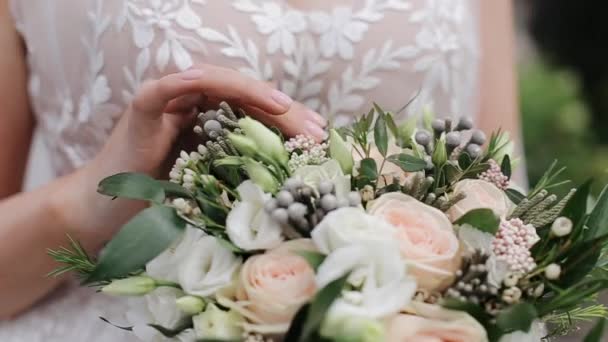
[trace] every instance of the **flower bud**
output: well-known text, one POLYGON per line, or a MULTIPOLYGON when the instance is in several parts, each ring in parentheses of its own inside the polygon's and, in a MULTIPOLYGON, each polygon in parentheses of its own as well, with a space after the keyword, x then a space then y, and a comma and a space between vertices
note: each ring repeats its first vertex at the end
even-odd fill
POLYGON ((321 335, 331 340, 349 342, 372 342, 385 340, 384 334, 385 336, 384 326, 378 321, 362 317, 338 317, 334 318, 330 316, 324 322, 321 328, 321 335))
POLYGON ((555 263, 552 263, 545 268, 545 277, 550 280, 556 280, 560 277, 561 271, 561 266, 555 263))
POLYGON ((242 316, 233 310, 229 311, 223 311, 213 304, 209 304, 204 312, 192 318, 195 334, 197 340, 241 340, 243 332, 241 326, 245 322, 242 316))
POLYGON ((565 217, 560 217, 555 220, 553 224, 552 223, 551 231, 555 236, 559 237, 563 237, 569 235, 571 232, 573 227, 573 223, 569 218, 565 217))
POLYGON ((447 151, 444 137, 437 142, 435 149, 432 156, 432 161, 434 165, 442 166, 446 163, 448 158, 447 151))
POLYGON ((245 133, 245 135, 249 138, 258 146, 260 151, 266 154, 281 164, 286 165, 289 159, 289 155, 285 149, 280 137, 274 132, 259 122, 249 117, 244 118, 239 120, 239 124, 245 133))
POLYGON ((245 169, 249 176, 252 181, 256 184, 261 187, 264 192, 271 193, 275 193, 278 189, 279 186, 277 181, 267 168, 261 164, 251 159, 247 159, 244 164, 245 169))
POLYGON ((184 296, 176 300, 176 305, 180 310, 189 315, 194 315, 202 312, 205 307, 205 302, 201 298, 193 296, 184 296))
POLYGON ((101 289, 102 292, 112 295, 117 296, 141 296, 146 294, 156 289, 157 286, 155 280, 149 277, 143 276, 137 276, 124 279, 115 280, 101 289))
POLYGON ((257 151, 258 151, 258 147, 255 142, 251 139, 243 135, 231 133, 228 137, 230 141, 242 155, 251 157, 255 156, 257 151))
POLYGON ((354 160, 352 156, 352 153, 348 145, 337 132, 335 129, 331 129, 330 132, 329 150, 331 158, 337 160, 344 174, 351 174, 354 164, 354 160))

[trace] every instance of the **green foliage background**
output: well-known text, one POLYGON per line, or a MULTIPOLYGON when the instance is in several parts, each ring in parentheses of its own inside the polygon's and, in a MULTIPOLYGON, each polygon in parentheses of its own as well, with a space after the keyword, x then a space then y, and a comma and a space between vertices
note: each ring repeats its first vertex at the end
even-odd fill
MULTIPOLYGON (((575 74, 564 70, 551 67, 539 59, 533 59, 520 66, 519 77, 520 103, 527 167, 530 184, 535 184, 554 159, 558 159, 560 164, 568 167, 564 175, 579 185, 592 176, 595 180, 593 194, 598 195, 602 185, 608 183, 608 146, 600 144, 598 138, 590 126, 591 114, 581 94, 580 83, 575 74)), ((569 187, 565 187, 562 191, 567 191, 569 187)))

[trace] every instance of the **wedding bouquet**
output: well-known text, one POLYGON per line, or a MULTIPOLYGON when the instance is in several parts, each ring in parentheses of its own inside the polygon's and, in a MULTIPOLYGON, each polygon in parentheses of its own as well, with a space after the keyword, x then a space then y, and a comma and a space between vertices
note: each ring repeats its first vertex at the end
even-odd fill
POLYGON ((499 131, 488 138, 467 119, 410 121, 397 125, 392 115, 378 106, 348 127, 330 130, 328 139, 321 143, 302 135, 283 142, 281 134, 223 103, 219 110, 201 113, 194 129, 202 141, 195 152, 182 151, 170 174, 170 181, 156 180, 141 174, 118 174, 101 181, 98 192, 110 196, 148 201, 151 205, 125 225, 94 261, 73 239, 71 247, 49 252, 65 265, 54 273, 76 270, 86 284, 99 286, 105 294, 132 296, 132 310, 126 313, 132 326, 123 327, 147 341, 167 338, 185 341, 453 341, 537 341, 574 330, 579 321, 600 320, 585 341, 600 341, 607 309, 596 301, 597 294, 608 286, 608 257, 603 252, 608 242, 608 191, 603 192, 591 210, 588 206, 590 182, 561 196, 551 193, 565 183, 558 179, 563 170, 551 166, 538 185, 524 195, 511 184, 512 162, 508 137, 499 131))

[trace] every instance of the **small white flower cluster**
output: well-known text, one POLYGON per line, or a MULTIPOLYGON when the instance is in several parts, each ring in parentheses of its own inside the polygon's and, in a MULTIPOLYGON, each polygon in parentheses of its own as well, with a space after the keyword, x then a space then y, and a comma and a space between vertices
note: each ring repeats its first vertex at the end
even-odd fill
POLYGON ((191 201, 188 201, 182 198, 176 198, 171 202, 178 212, 179 213, 185 216, 189 216, 191 215, 198 216, 202 214, 201 210, 200 209, 196 204, 191 201))
POLYGON ((288 167, 292 172, 306 165, 320 165, 329 160, 327 153, 328 145, 325 143, 319 144, 311 137, 303 135, 297 135, 296 137, 286 141, 284 145, 286 150, 290 153, 290 159, 288 163, 288 167))
POLYGON ((509 177, 508 177, 502 173, 501 168, 495 160, 491 159, 487 162, 490 164, 490 168, 486 171, 480 174, 479 174, 478 178, 485 181, 489 182, 495 185, 500 189, 504 190, 508 188, 509 184, 509 177))
POLYGON ((180 157, 176 161, 170 173, 169 172, 170 181, 181 185, 187 189, 192 189, 198 175, 196 168, 196 163, 203 159, 203 156, 207 155, 207 148, 202 145, 198 145, 198 152, 192 152, 189 154, 184 151, 180 151, 180 157))
POLYGON ((536 264, 531 255, 530 248, 540 239, 536 232, 535 228, 531 224, 526 224, 521 220, 517 218, 509 220, 502 220, 500 227, 492 243, 494 252, 499 260, 506 261, 511 271, 524 273, 529 272, 535 268, 536 264))

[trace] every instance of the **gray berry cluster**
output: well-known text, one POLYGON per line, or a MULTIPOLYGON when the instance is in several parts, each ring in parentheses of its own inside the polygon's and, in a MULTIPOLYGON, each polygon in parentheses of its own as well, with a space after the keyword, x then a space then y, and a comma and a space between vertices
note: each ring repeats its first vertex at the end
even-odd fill
POLYGON ((333 182, 329 181, 322 181, 319 185, 317 190, 303 183, 300 179, 294 178, 290 178, 285 181, 283 186, 276 196, 265 203, 265 209, 275 221, 281 224, 284 228, 284 233, 288 238, 309 237, 312 230, 325 216, 329 212, 342 207, 361 205, 361 198, 358 192, 352 192, 344 199, 338 199, 335 193, 335 186, 333 182))
POLYGON ((218 110, 210 110, 199 114, 197 118, 197 123, 192 130, 203 140, 205 146, 209 151, 214 159, 218 159, 230 155, 238 155, 238 152, 227 137, 230 132, 240 132, 240 128, 238 122, 239 117, 244 115, 240 109, 235 112, 226 102, 221 102, 218 110))
POLYGON ((450 154, 455 151, 459 153, 463 151, 470 155, 474 159, 480 157, 483 153, 481 146, 486 143, 487 138, 484 132, 474 128, 473 123, 470 118, 461 118, 454 127, 452 119, 436 119, 431 123, 432 133, 426 130, 419 130, 415 136, 415 141, 424 148, 428 155, 432 155, 435 148, 434 143, 440 139, 443 134, 445 134, 446 151, 450 154), (465 133, 465 131, 470 131, 470 134, 465 133), (471 137, 467 140, 467 135, 471 137))
POLYGON ((508 305, 503 299, 503 295, 504 287, 499 288, 489 283, 487 279, 488 273, 486 262, 489 256, 477 250, 472 256, 465 258, 463 265, 456 273, 456 279, 452 286, 443 293, 444 297, 471 303, 476 305, 483 304, 485 311, 489 314, 494 316, 502 309, 508 305))

